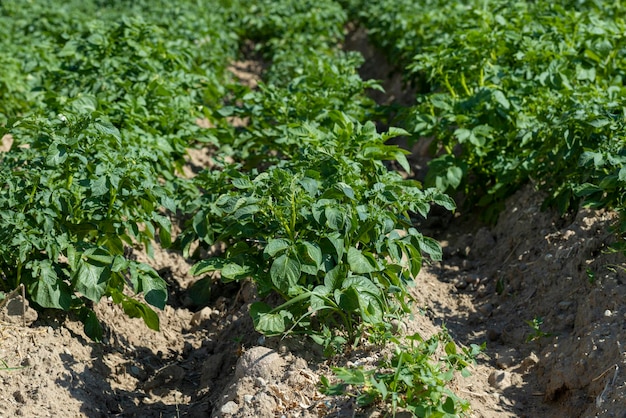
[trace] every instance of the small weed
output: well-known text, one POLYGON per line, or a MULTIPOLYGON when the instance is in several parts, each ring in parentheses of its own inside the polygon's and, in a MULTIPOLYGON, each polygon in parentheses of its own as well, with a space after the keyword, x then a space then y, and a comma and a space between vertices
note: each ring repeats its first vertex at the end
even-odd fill
POLYGON ((586 274, 588 278, 588 280, 590 284, 594 284, 596 280, 595 274, 590 268, 586 269, 586 274))
POLYGON ((357 404, 362 407, 378 402, 383 402, 389 405, 393 416, 401 409, 419 417, 428 416, 461 415, 469 411, 469 403, 458 397, 445 386, 453 379, 455 371, 460 371, 464 377, 470 376, 469 366, 474 363, 477 356, 485 346, 472 345, 459 351, 445 329, 426 340, 417 333, 407 337, 405 342, 395 341, 393 354, 383 359, 377 367, 372 369, 339 367, 332 369, 340 383, 332 384, 326 376, 321 377, 321 391, 327 395, 345 395, 355 398, 357 404), (445 354, 437 363, 430 360, 436 356, 440 345, 444 347, 445 354))
POLYGON ((548 337, 554 335, 552 334, 541 331, 540 327, 543 325, 543 318, 539 317, 535 317, 533 320, 529 320, 525 321, 531 328, 532 330, 531 334, 527 337, 525 341, 528 342, 536 341, 544 337, 548 337))

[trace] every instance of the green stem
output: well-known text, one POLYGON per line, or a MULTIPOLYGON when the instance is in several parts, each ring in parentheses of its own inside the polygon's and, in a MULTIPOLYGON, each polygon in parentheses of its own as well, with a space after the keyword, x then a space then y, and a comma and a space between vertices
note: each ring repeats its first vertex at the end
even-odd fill
POLYGON ((471 93, 466 83, 466 81, 464 73, 461 73, 461 83, 464 89, 466 95, 469 96, 471 95, 471 93))
POLYGON ((444 78, 444 84, 448 90, 451 96, 455 99, 458 97, 454 89, 451 85, 448 78, 448 77, 447 73, 444 78))

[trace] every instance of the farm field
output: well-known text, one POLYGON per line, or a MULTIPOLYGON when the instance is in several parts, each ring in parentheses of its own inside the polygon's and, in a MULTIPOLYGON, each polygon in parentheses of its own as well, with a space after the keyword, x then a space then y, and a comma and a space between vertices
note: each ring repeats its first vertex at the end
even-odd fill
POLYGON ((35 1, 0 3, 0 283, 0 416, 308 417, 447 416, 504 417, 621 417, 626 409, 626 287, 624 191, 626 180, 624 5, 620 2, 538 2, 405 0, 291 1, 35 1))

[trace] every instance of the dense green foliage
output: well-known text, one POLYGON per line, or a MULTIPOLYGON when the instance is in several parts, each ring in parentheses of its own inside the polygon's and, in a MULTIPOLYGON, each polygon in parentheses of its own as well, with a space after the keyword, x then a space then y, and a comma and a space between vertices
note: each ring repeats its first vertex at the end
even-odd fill
POLYGON ((0 4, 1 52, 3 69, 0 79, 0 121, 14 140, 10 151, 1 154, 0 191, 0 289, 6 291, 24 283, 33 302, 40 307, 77 311, 91 337, 100 338, 100 327, 89 305, 106 295, 122 305, 128 316, 142 317, 150 328, 159 329, 158 316, 148 305, 124 291, 129 287, 150 305, 163 309, 167 298, 166 284, 151 267, 126 259, 125 246, 141 244, 149 249, 156 238, 162 246, 170 246, 171 223, 166 213, 177 211, 176 174, 188 147, 197 141, 211 141, 195 123, 204 106, 214 107, 224 93, 225 67, 237 52, 237 39, 227 27, 227 16, 208 12, 200 13, 196 3, 141 2, 125 3, 65 2, 52 6, 47 2, 6 2, 0 4))
POLYGON ((418 182, 403 179, 384 164, 385 159, 397 161, 410 172, 404 151, 384 143, 404 131, 379 134, 368 118, 375 108, 364 90, 377 85, 362 80, 355 71, 362 61, 356 54, 343 52, 338 46, 347 17, 335 2, 285 2, 277 9, 277 2, 256 2, 244 16, 246 32, 239 34, 253 40, 258 51, 269 62, 259 87, 252 92, 239 86, 232 89, 230 103, 216 112, 226 120, 234 115, 249 122, 243 127, 233 128, 219 120, 213 131, 220 153, 234 158, 236 165, 224 165, 222 170, 201 173, 193 181, 204 193, 188 201, 184 211, 194 215, 179 241, 184 251, 197 241, 207 247, 219 242, 227 245, 225 253, 199 262, 192 271, 199 275, 218 270, 223 281, 239 280, 249 277, 256 283, 261 297, 276 292, 285 302, 277 307, 260 301, 251 307, 256 329, 271 335, 293 332, 306 333, 331 351, 347 340, 358 342, 367 328, 383 327, 388 317, 408 311, 408 286, 421 268, 422 251, 436 259, 440 257, 439 245, 413 228, 411 216, 427 215, 433 202, 454 210, 453 200, 434 189, 422 190, 418 182))
POLYGON ((208 248, 215 243, 225 244, 226 252, 198 262, 194 270, 199 276, 217 269, 223 282, 251 278, 263 296, 276 293, 285 300, 279 308, 259 301, 251 310, 258 329, 266 333, 305 332, 327 347, 348 338, 358 341, 368 327, 383 327, 388 316, 408 311, 408 286, 419 270, 424 252, 434 258, 440 257, 439 245, 413 228, 412 216, 426 216, 433 202, 453 210, 454 202, 434 189, 422 190, 420 184, 389 170, 383 161, 394 160, 410 172, 404 152, 384 142, 404 131, 379 134, 370 120, 375 107, 364 91, 377 85, 360 79, 356 70, 363 59, 340 49, 347 13, 335 1, 238 3, 216 1, 213 9, 196 2, 71 2, 52 7, 46 2, 2 2, 2 50, 6 71, 2 71, 1 123, 14 140, 11 149, 2 155, 0 275, 4 292, 24 283, 33 302, 40 307, 78 311, 90 335, 98 339, 101 332, 90 306, 106 295, 122 305, 129 315, 142 317, 150 327, 158 329, 158 317, 141 299, 129 295, 142 293, 147 304, 162 308, 166 302, 166 284, 151 267, 127 259, 127 246, 171 246, 171 215, 189 220, 174 245, 186 254, 195 241, 208 248), (259 87, 252 90, 236 82, 226 69, 249 41, 267 64, 259 87), (210 146, 219 165, 188 180, 179 175, 188 148, 204 144, 210 146), (214 128, 201 128, 196 122, 204 117, 214 128), (232 117, 247 121, 235 128, 232 117))
POLYGON ((372 39, 385 50, 396 64, 406 68, 409 79, 424 86, 414 107, 402 111, 402 125, 417 137, 434 137, 433 150, 441 154, 431 162, 427 182, 444 190, 461 187, 474 202, 485 208, 491 216, 497 214, 504 198, 529 180, 548 193, 548 202, 563 211, 576 207, 582 197, 586 205, 624 209, 623 189, 626 183, 624 60, 626 44, 624 14, 626 6, 623 2, 592 1, 554 2, 463 1, 413 0, 395 1, 347 1, 353 14, 367 27, 372 39))
MULTIPOLYGON (((0 133, 12 135, 11 150, 0 153, 0 291, 7 292, 23 283, 34 306, 74 312, 84 321, 89 335, 98 340, 101 330, 91 306, 105 296, 122 305, 127 315, 143 318, 149 327, 158 329, 158 316, 151 307, 163 308, 167 301, 167 283, 149 266, 129 259, 129 248, 160 246, 182 252, 194 265, 199 296, 220 283, 253 281, 261 298, 250 309, 257 330, 269 335, 304 333, 332 353, 373 335, 387 335, 390 319, 409 311, 409 289, 425 258, 441 258, 440 246, 415 228, 415 219, 427 216, 433 204, 453 211, 454 203, 445 193, 459 188, 488 217, 495 218, 507 196, 529 181, 548 194, 546 203, 566 212, 581 204, 624 211, 626 177, 625 4, 620 1, 383 0, 284 0, 76 1, 1 1, 0 7, 0 133), (364 81, 357 73, 363 57, 340 48, 349 18, 366 27, 371 38, 420 90, 413 106, 393 111, 395 128, 379 133, 374 123, 383 111, 366 95, 367 89, 380 88, 375 80, 364 81), (386 141, 397 136, 432 140, 433 157, 424 188, 411 175, 405 152, 386 141), (229 63, 242 58, 263 62, 259 85, 251 89, 228 72, 229 63), (215 164, 188 179, 181 174, 189 148, 209 149, 215 164), (180 222, 181 233, 173 238, 171 221, 180 222)), ((467 406, 443 389, 454 368, 463 369, 478 350, 459 354, 447 338, 423 340, 417 335, 410 344, 397 342, 398 350, 378 371, 337 370, 338 376, 350 385, 362 387, 358 402, 384 400, 420 416, 461 414, 467 406), (427 361, 442 341, 450 364, 443 368, 427 361)), ((339 393, 347 387, 326 383, 326 390, 339 393)))

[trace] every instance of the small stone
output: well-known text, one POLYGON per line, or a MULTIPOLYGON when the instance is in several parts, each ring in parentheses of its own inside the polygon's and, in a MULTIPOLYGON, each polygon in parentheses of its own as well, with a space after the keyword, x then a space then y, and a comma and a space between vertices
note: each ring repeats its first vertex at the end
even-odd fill
POLYGON ((568 310, 573 304, 573 302, 571 301, 562 301, 558 303, 558 305, 559 309, 563 311, 568 310))
POLYGON ((244 402, 247 404, 253 403, 252 402, 255 396, 251 395, 247 394, 248 395, 244 395, 244 402))
POLYGON ((239 408, 239 407, 234 401, 230 401, 226 403, 221 407, 220 412, 223 414, 227 414, 234 415, 238 412, 239 408))
POLYGON ((255 386, 260 387, 266 387, 267 385, 267 381, 261 377, 257 377, 255 380, 255 386))
POLYGON ((489 292, 489 288, 484 284, 480 284, 477 289, 476 292, 476 293, 478 297, 482 297, 486 296, 489 292))
POLYGON ((499 371, 499 370, 491 373, 488 379, 489 384, 496 389, 500 390, 504 390, 512 386, 511 373, 504 371, 499 371))
POLYGON ((480 276, 473 274, 465 278, 465 281, 470 284, 478 284, 480 281, 480 276))
POLYGON ((611 317, 612 315, 612 311, 610 310, 605 310, 604 312, 604 316, 607 317, 611 317))
POLYGON ((26 404, 26 400, 23 394, 18 390, 13 393, 13 396, 16 402, 24 404, 25 402, 26 404))
POLYGON ((192 317, 190 324, 193 327, 199 326, 202 323, 210 319, 214 312, 210 307, 206 307, 201 310, 195 313, 192 317))

